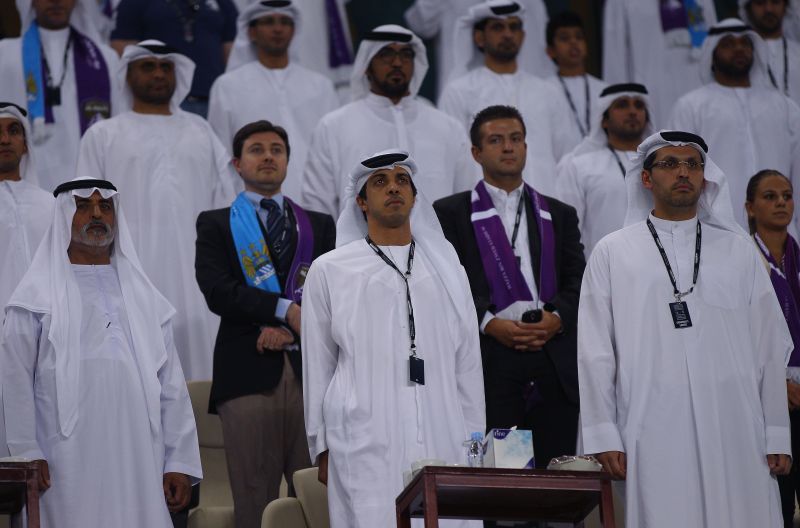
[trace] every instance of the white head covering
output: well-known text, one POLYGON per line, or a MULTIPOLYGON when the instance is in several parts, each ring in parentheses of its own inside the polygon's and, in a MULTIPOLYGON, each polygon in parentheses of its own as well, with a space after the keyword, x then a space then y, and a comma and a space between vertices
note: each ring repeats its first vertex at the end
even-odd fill
MULTIPOLYGON (((431 262, 460 315, 464 315, 462 308, 469 305, 471 294, 463 288, 456 272, 461 266, 456 252, 444 236, 440 224, 431 204, 424 195, 420 188, 416 185, 417 193, 410 219, 412 235, 416 245, 431 262)), ((418 171, 416 163, 407 152, 399 149, 389 149, 377 153, 357 164, 350 173, 346 190, 347 202, 338 220, 336 232, 336 247, 364 238, 368 233, 368 227, 362 211, 357 203, 356 198, 361 189, 371 175, 377 171, 400 167, 405 168, 412 180, 418 171)), ((474 312, 465 315, 474 320, 474 312)))
MULTIPOLYGON (((296 37, 300 30, 301 16, 299 10, 291 0, 264 0, 252 3, 239 14, 237 20, 237 34, 226 67, 226 71, 231 71, 243 65, 258 59, 257 51, 249 36, 250 22, 271 14, 279 14, 288 16, 294 20, 294 36, 296 37)), ((293 53, 290 59, 297 60, 293 53)))
POLYGON ((428 69, 428 62, 426 54, 426 49, 420 38, 409 30, 398 25, 389 24, 376 27, 365 35, 359 46, 352 69, 350 86, 352 100, 357 100, 363 98, 370 92, 370 87, 366 72, 374 56, 384 47, 392 43, 403 44, 410 44, 415 53, 414 70, 409 86, 409 93, 411 97, 416 96, 428 69))
POLYGON ((23 108, 13 103, 0 102, 0 118, 14 118, 22 124, 24 130, 27 149, 27 153, 23 155, 20 164, 20 178, 30 183, 38 184, 38 176, 36 171, 34 159, 35 157, 32 146, 32 132, 30 123, 27 117, 27 111, 23 108))
POLYGON ((592 106, 591 125, 590 132, 572 152, 572 155, 579 155, 590 152, 606 149, 608 145, 608 137, 602 126, 603 115, 619 97, 631 97, 643 100, 648 111, 648 121, 643 132, 644 138, 650 135, 655 131, 652 122, 652 114, 651 101, 645 86, 637 83, 622 83, 607 86, 600 94, 598 98, 592 106))
POLYGON ((628 206, 624 225, 627 226, 645 220, 654 208, 652 192, 644 187, 641 178, 644 162, 649 155, 662 148, 670 146, 692 146, 700 153, 705 164, 704 171, 705 185, 701 193, 698 204, 698 219, 704 222, 737 234, 748 236, 734 218, 727 179, 723 172, 707 155, 707 145, 701 137, 687 132, 662 130, 645 139, 639 146, 631 168, 627 172, 625 179, 627 188, 628 206))
POLYGON ((33 258, 29 269, 12 295, 7 306, 14 306, 39 314, 48 314, 51 318, 50 331, 46 337, 54 347, 56 358, 55 372, 59 424, 61 435, 69 437, 78 421, 82 303, 78 286, 67 252, 72 236, 72 222, 76 209, 75 196, 90 197, 96 190, 105 198, 112 198, 115 209, 116 236, 113 245, 111 263, 117 271, 130 327, 136 361, 145 395, 152 430, 156 435, 160 430, 160 389, 156 372, 167 356, 161 326, 172 318, 175 311, 165 298, 156 290, 143 271, 132 241, 116 190, 106 180, 93 180, 85 177, 76 179, 59 187, 55 205, 53 220, 33 258))
MULTIPOLYGON (((89 38, 96 43, 100 43, 105 42, 101 34, 108 24, 106 17, 101 13, 98 2, 94 0, 77 0, 70 16, 70 25, 89 38)), ((31 0, 16 0, 16 5, 21 21, 21 34, 24 34, 36 17, 31 0)))
POLYGON ((484 55, 476 46, 474 40, 474 25, 489 18, 505 19, 513 17, 517 17, 523 20, 523 27, 529 26, 533 27, 533 23, 525 19, 525 8, 520 4, 511 0, 488 0, 488 1, 472 6, 466 14, 457 20, 452 44, 454 52, 454 63, 451 72, 450 79, 454 79, 462 76, 471 70, 484 64, 484 55))
POLYGON ((181 103, 189 93, 195 68, 195 64, 192 60, 161 41, 150 39, 131 45, 126 46, 120 60, 117 72, 117 81, 120 91, 123 95, 121 107, 123 111, 131 110, 133 106, 133 95, 127 82, 127 73, 129 64, 137 60, 149 57, 161 59, 167 59, 173 62, 175 66, 176 87, 170 103, 170 107, 173 113, 178 111, 181 103))
POLYGON ((741 20, 733 18, 729 18, 721 21, 710 28, 701 50, 701 57, 699 63, 701 81, 705 84, 715 82, 712 70, 713 54, 720 40, 728 35, 749 36, 753 44, 753 64, 749 75, 751 86, 772 87, 768 74, 768 52, 762 38, 741 20))

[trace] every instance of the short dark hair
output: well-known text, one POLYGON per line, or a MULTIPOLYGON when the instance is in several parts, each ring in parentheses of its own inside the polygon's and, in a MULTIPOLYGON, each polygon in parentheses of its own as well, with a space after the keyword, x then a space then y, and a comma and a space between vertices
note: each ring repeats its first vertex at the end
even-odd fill
POLYGON ((499 119, 515 119, 519 121, 522 126, 523 134, 526 135, 526 127, 521 114, 515 107, 504 105, 494 105, 483 109, 476 115, 469 130, 471 144, 479 149, 481 145, 481 134, 480 127, 487 122, 499 119))
MULTIPOLYGON (((778 170, 770 169, 765 169, 759 171, 749 179, 746 189, 746 202, 751 203, 755 200, 755 196, 758 186, 763 179, 770 176, 776 176, 781 177, 787 180, 792 188, 793 188, 791 180, 778 170)), ((748 225, 750 234, 754 234, 756 231, 756 226, 755 219, 748 217, 748 225)))
POLYGON ((584 24, 582 18, 577 13, 570 11, 564 11, 552 17, 548 22, 546 28, 546 43, 548 47, 553 46, 556 33, 558 29, 568 27, 578 27, 584 30, 584 24))
POLYGON ((233 154, 234 158, 240 158, 245 141, 251 136, 258 133, 273 132, 279 136, 284 142, 288 159, 290 155, 290 147, 286 130, 282 127, 274 124, 266 120, 259 120, 245 125, 237 131, 233 139, 233 154))
POLYGON ((654 165, 657 151, 655 151, 646 157, 643 163, 643 170, 651 171, 654 165))

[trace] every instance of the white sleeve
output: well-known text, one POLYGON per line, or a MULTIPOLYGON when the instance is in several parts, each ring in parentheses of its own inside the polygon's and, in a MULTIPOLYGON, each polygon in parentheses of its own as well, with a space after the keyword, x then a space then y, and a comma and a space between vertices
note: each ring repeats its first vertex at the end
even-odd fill
POLYGON ((421 38, 425 39, 429 39, 437 35, 440 29, 440 25, 442 21, 443 11, 446 6, 445 0, 416 0, 412 6, 405 12, 404 17, 410 29, 421 38))
POLYGON ((34 460, 46 458, 37 440, 37 422, 34 390, 38 358, 38 349, 42 331, 42 326, 38 315, 23 309, 11 306, 7 308, 3 329, 0 362, 0 385, 3 389, 3 403, 5 418, 6 438, 11 456, 23 457, 34 460))
POLYGON ((585 195, 579 183, 576 164, 573 156, 567 156, 557 165, 557 173, 555 197, 560 200, 572 206, 576 209, 579 224, 579 228, 583 229, 585 218, 585 195))
POLYGON ((303 394, 305 423, 311 460, 315 461, 319 454, 327 450, 326 433, 323 412, 324 398, 333 377, 338 361, 338 346, 333 338, 330 298, 327 280, 324 273, 317 264, 312 264, 307 276, 303 292, 301 336, 301 342, 303 373, 303 394))
POLYGON ((76 174, 96 179, 106 179, 105 174, 105 164, 104 139, 105 135, 103 132, 105 127, 98 123, 86 130, 80 141, 79 146, 76 174))
POLYGON ((482 175, 481 167, 476 163, 472 157, 467 132, 464 131, 458 123, 453 122, 453 129, 451 133, 454 151, 453 153, 452 164, 454 172, 453 177, 453 186, 452 193, 458 193, 464 191, 473 189, 480 179, 482 175))
POLYGON ((324 118, 315 129, 311 139, 305 168, 301 194, 301 203, 304 208, 329 214, 335 219, 339 217, 339 190, 336 184, 342 176, 332 157, 331 148, 326 122, 324 118))
POLYGON ((603 70, 603 81, 612 84, 633 81, 628 67, 632 62, 628 47, 629 38, 626 11, 623 0, 606 0, 603 10, 603 54, 602 58, 603 70))
POLYGON ((202 472, 195 419, 185 380, 173 339, 173 333, 171 321, 162 326, 163 337, 167 353, 167 359, 158 371, 158 377, 161 387, 161 421, 165 451, 163 473, 176 472, 190 476, 193 484, 202 480, 202 472))
MULTIPOLYGON (((468 438, 472 432, 479 432, 484 433, 486 425, 483 372, 479 333, 478 328, 475 324, 475 307, 471 295, 465 295, 466 301, 461 318, 462 328, 460 332, 462 339, 457 350, 456 367, 456 379, 460 402, 467 429, 464 437, 468 438)), ((469 292, 470 288, 466 273, 459 264, 458 272, 463 291, 469 292)))
POLYGON ((625 451, 621 436, 616 421, 616 358, 610 290, 610 265, 607 245, 601 241, 593 250, 583 277, 579 302, 578 323, 578 371, 580 398, 581 434, 584 453, 592 454, 610 451, 625 451))
POLYGON ((667 123, 667 128, 671 130, 682 130, 702 135, 700 128, 695 121, 695 117, 699 114, 693 110, 693 105, 685 96, 678 99, 671 109, 667 123))
POLYGON ((212 193, 212 207, 217 208, 228 207, 234 200, 239 191, 243 190, 243 185, 231 162, 231 156, 209 125, 206 123, 210 143, 216 170, 217 177, 215 183, 212 193))
POLYGON ((452 117, 461 124, 465 131, 469 130, 471 123, 468 123, 470 116, 468 111, 458 91, 453 87, 452 82, 445 87, 440 96, 438 103, 438 109, 452 117))
POLYGON ((553 158, 555 163, 557 163, 576 146, 576 138, 580 137, 580 133, 569 106, 566 98, 562 96, 554 86, 548 83, 547 85, 549 92, 546 99, 549 110, 552 139, 553 158))
POLYGON ((213 84, 210 91, 208 115, 208 122, 223 145, 228 152, 232 152, 232 141, 234 133, 231 129, 229 121, 230 110, 224 106, 225 99, 220 93, 220 84, 218 78, 213 84))

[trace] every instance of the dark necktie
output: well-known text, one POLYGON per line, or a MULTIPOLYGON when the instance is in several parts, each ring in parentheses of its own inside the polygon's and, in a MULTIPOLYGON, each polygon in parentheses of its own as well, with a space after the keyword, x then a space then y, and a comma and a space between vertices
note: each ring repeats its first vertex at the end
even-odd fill
POLYGON ((288 233, 286 229, 285 219, 279 206, 275 200, 266 198, 261 200, 260 204, 267 212, 266 226, 267 236, 273 262, 280 275, 287 271, 286 265, 287 261, 290 256, 288 253, 289 241, 288 233))

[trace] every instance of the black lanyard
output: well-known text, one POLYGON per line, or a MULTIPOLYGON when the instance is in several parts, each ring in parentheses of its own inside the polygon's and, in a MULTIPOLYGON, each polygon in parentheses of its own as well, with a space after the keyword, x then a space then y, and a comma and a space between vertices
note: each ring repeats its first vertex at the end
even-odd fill
MULTIPOLYGON (((783 71, 784 75, 783 79, 784 89, 784 94, 788 96, 789 94, 788 82, 789 72, 788 60, 787 41, 785 37, 782 37, 783 53, 783 71)), ((768 64, 768 74, 770 78, 771 82, 776 89, 779 89, 777 81, 770 66, 768 64)))
POLYGON ((526 194, 524 188, 520 197, 516 214, 515 222, 511 240, 512 251, 516 250, 515 249, 515 243, 518 235, 519 227, 521 222, 521 218, 523 207, 523 200, 526 194))
POLYGON ((663 260, 673 287, 675 299, 680 303, 682 298, 692 292, 697 282, 699 269, 701 246, 701 223, 697 220, 694 265, 692 287, 687 291, 683 293, 679 292, 674 274, 671 268, 668 258, 656 231, 649 217, 646 222, 649 229, 663 260))
POLYGON ((590 101, 589 84, 587 76, 584 74, 583 76, 585 88, 585 103, 586 107, 585 112, 585 128, 582 124, 578 115, 578 112, 570 93, 561 75, 557 75, 570 107, 577 123, 582 136, 586 136, 590 129, 590 107, 591 103, 590 101))
POLYGON ((401 272, 394 263, 382 250, 379 246, 374 243, 368 235, 364 238, 372 250, 389 266, 396 271, 404 282, 406 287, 406 294, 409 325, 410 349, 410 355, 416 358, 416 350, 415 339, 416 335, 415 328, 413 309, 410 293, 410 289, 408 281, 412 269, 415 249, 415 242, 412 240, 409 250, 407 265, 407 269, 405 273, 401 272))
POLYGON ((54 84, 52 79, 48 62, 45 54, 40 45, 42 60, 43 58, 45 79, 47 88, 51 90, 60 92, 60 89, 64 81, 67 69, 68 54, 72 44, 72 35, 70 34, 65 47, 62 62, 62 72, 58 84, 54 84))
POLYGON ((623 179, 625 178, 626 174, 626 170, 615 149, 613 148, 609 145, 608 147, 611 152, 613 155, 619 167, 622 174, 623 179))

